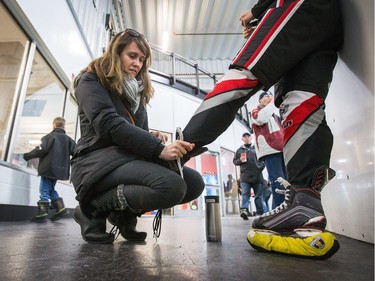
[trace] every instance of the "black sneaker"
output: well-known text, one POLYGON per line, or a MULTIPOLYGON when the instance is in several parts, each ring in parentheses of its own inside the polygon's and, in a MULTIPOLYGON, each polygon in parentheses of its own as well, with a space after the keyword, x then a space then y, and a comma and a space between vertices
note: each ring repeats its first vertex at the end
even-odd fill
POLYGON ((248 220, 249 213, 248 210, 244 209, 241 209, 240 214, 240 215, 244 220, 248 220))
POLYGON ((282 178, 278 178, 278 180, 285 188, 285 201, 274 209, 262 215, 253 221, 252 226, 255 229, 267 231, 271 231, 281 233, 296 233, 300 230, 311 231, 316 230, 323 231, 326 226, 326 220, 321 202, 320 192, 313 188, 298 188, 291 186, 291 184, 282 178))

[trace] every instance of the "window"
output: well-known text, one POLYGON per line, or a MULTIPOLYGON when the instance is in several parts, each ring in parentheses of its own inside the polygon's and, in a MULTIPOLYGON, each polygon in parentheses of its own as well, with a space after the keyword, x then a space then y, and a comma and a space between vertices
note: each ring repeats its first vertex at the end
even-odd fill
POLYGON ((235 153, 231 151, 221 147, 221 164, 223 185, 225 206, 225 214, 239 214, 240 205, 239 182, 239 166, 235 166, 233 163, 233 159, 235 155, 235 153))
MULTIPOLYGON (((32 65, 31 72, 22 114, 17 128, 15 128, 15 137, 11 159, 11 163, 17 165, 23 166, 27 164, 23 159, 22 155, 26 152, 32 150, 35 146, 39 145, 42 137, 52 131, 52 123, 54 118, 58 116, 63 116, 63 112, 66 90, 64 86, 37 50, 32 65)), ((70 113, 68 120, 75 122, 70 113)), ((74 130, 69 133, 74 133, 74 130)))
POLYGON ((66 102, 66 105, 64 113, 64 117, 66 121, 66 129, 65 127, 66 132, 70 137, 74 139, 78 139, 80 137, 79 132, 76 132, 78 116, 78 106, 76 100, 74 99, 70 93, 69 94, 69 95, 66 102))
POLYGON ((0 154, 1 160, 4 160, 5 156, 13 120, 12 119, 17 100, 17 92, 16 94, 17 83, 20 83, 19 78, 21 70, 22 60, 24 55, 27 38, 13 20, 0 4, 0 26, 3 26, 0 29, 0 154))
POLYGON ((54 117, 63 116, 66 121, 66 133, 74 139, 79 133, 77 129, 77 115, 78 107, 76 101, 67 91, 66 87, 57 76, 45 59, 30 41, 23 31, 9 15, 2 5, 0 5, 0 23, 3 28, 0 29, 0 156, 0 160, 7 161, 16 165, 37 168, 39 159, 33 159, 26 163, 23 159, 22 155, 39 145, 43 136, 52 131, 52 124, 54 117), (31 61, 31 68, 27 66, 27 61, 31 61))
POLYGON ((32 117, 36 117, 40 116, 46 104, 46 101, 44 100, 29 100, 25 102, 23 110, 22 116, 32 117))

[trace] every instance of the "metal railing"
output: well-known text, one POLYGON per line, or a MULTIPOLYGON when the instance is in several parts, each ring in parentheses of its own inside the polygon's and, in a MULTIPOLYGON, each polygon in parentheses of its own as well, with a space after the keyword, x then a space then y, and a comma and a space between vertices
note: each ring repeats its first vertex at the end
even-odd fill
MULTIPOLYGON (((151 72, 158 75, 164 75, 170 86, 178 88, 182 88, 191 87, 190 91, 185 91, 203 99, 208 92, 212 90, 218 80, 219 77, 201 68, 198 64, 183 57, 173 52, 163 50, 156 45, 150 44, 153 51, 153 59, 151 72)), ((246 104, 240 108, 236 115, 236 119, 244 125, 250 130, 251 129, 248 110, 246 104)))

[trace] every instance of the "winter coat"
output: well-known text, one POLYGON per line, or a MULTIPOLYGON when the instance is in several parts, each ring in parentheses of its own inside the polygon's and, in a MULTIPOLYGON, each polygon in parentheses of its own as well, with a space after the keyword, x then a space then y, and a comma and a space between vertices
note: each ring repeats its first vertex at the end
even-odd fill
POLYGON ((236 152, 233 160, 233 164, 240 167, 240 182, 259 183, 263 183, 263 177, 262 172, 265 166, 264 161, 258 160, 256 154, 254 146, 252 145, 248 148, 243 144, 236 152), (246 153, 247 158, 247 162, 242 162, 240 158, 242 153, 246 153))
POLYGON ((279 116, 277 116, 275 112, 276 108, 272 102, 265 107, 260 104, 251 112, 251 116, 252 126, 255 137, 255 146, 256 152, 258 159, 265 156, 278 153, 282 153, 283 149, 283 132, 279 116))
POLYGON ((72 181, 77 194, 76 198, 79 202, 89 198, 91 187, 95 185, 98 180, 120 166, 130 161, 137 159, 145 159, 151 161, 157 161, 160 153, 164 147, 159 139, 155 137, 149 132, 147 114, 145 107, 141 103, 135 114, 130 110, 130 103, 123 97, 106 89, 98 80, 96 75, 89 73, 85 73, 80 79, 75 90, 75 94, 78 102, 81 133, 81 137, 78 142, 76 148, 72 161, 72 181))
POLYGON ((223 183, 224 187, 224 193, 227 194, 231 192, 233 187, 233 179, 230 179, 230 181, 229 179, 225 185, 225 182, 223 183))
POLYGON ((55 128, 52 132, 42 137, 40 146, 38 146, 30 152, 24 154, 23 158, 27 161, 34 158, 39 158, 38 175, 52 179, 61 180, 68 180, 70 172, 70 155, 73 155, 74 150, 76 144, 74 140, 69 137, 63 129, 59 128, 55 128))

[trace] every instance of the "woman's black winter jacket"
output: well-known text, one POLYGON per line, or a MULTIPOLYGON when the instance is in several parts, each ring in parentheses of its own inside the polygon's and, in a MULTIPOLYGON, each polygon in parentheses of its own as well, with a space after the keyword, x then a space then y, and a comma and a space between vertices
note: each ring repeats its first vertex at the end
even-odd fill
POLYGON ((72 161, 72 181, 77 193, 76 200, 81 201, 88 200, 90 189, 98 180, 119 166, 135 159, 144 159, 155 162, 164 147, 159 139, 155 137, 149 132, 147 114, 145 107, 141 104, 135 115, 130 109, 130 103, 123 97, 106 89, 98 80, 96 75, 89 73, 85 73, 81 78, 76 86, 75 93, 78 103, 81 133, 81 137, 78 142, 76 148, 72 161))

